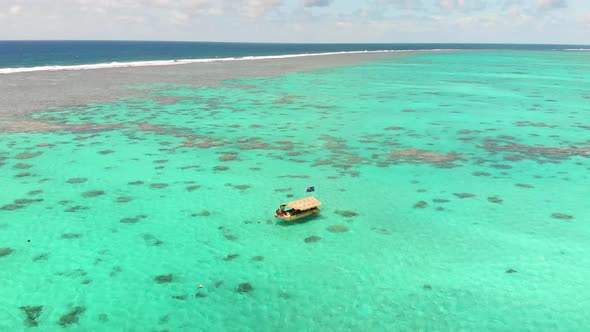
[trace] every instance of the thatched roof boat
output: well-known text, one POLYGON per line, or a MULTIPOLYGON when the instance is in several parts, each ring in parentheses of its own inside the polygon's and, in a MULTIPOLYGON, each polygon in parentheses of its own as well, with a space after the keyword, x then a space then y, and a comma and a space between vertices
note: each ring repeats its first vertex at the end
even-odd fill
POLYGON ((296 220, 312 215, 317 215, 321 209, 318 208, 322 203, 314 197, 310 196, 305 198, 290 202, 281 204, 279 209, 275 212, 275 217, 287 221, 292 221, 296 220), (285 207, 291 208, 289 210, 285 210, 285 207))

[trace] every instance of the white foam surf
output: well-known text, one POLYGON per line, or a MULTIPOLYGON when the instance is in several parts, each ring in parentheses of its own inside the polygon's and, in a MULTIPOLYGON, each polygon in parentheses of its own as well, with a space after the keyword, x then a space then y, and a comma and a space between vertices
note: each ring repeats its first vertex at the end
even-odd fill
POLYGON ((432 52, 445 51, 441 49, 435 49, 431 50, 387 50, 365 51, 332 52, 320 53, 291 54, 287 55, 251 56, 238 57, 216 58, 194 59, 163 60, 151 61, 117 62, 93 64, 75 65, 65 65, 45 66, 29 67, 7 68, 0 68, 0 74, 8 74, 47 71, 84 70, 104 69, 115 68, 141 67, 152 66, 165 66, 198 63, 223 62, 226 61, 248 61, 257 60, 280 59, 315 56, 320 56, 344 54, 388 53, 415 52, 432 52))

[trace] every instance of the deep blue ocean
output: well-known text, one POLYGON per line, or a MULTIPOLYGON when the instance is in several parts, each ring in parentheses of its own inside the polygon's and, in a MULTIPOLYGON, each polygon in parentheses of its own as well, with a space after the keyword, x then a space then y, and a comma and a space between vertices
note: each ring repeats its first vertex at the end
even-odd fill
POLYGON ((36 67, 41 66, 61 66, 95 64, 118 62, 151 61, 166 60, 221 58, 252 56, 268 56, 298 54, 336 52, 390 50, 466 49, 537 50, 574 49, 590 49, 590 46, 574 45, 542 45, 492 44, 297 44, 190 42, 132 41, 0 41, 0 68, 36 67))

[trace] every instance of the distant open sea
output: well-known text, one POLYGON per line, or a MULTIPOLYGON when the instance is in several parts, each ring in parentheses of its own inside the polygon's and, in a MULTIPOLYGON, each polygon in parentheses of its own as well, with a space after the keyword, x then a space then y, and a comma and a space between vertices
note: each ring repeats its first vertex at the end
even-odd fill
MULTIPOLYGON (((131 41, 0 41, 0 69, 45 67, 50 66, 74 66, 118 63, 184 60, 278 56, 318 53, 381 51, 426 50, 440 49, 491 50, 526 50, 539 51, 562 50, 590 50, 590 46, 578 45, 488 44, 369 44, 298 44, 250 43, 192 42, 131 41)), ((46 70, 49 68, 36 68, 40 70, 46 70)), ((13 72, 5 70, 2 73, 13 72)))

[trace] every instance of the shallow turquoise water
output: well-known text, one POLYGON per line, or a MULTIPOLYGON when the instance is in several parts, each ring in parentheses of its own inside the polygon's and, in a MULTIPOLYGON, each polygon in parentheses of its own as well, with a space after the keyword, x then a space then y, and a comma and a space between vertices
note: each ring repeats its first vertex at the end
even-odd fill
POLYGON ((590 234, 589 181, 590 159, 590 63, 588 54, 547 52, 467 52, 396 57, 368 64, 267 78, 231 81, 214 88, 168 85, 131 87, 155 89, 149 100, 125 99, 113 104, 96 104, 39 114, 35 117, 70 128, 53 133, 0 134, 0 170, 3 186, 0 196, 0 249, 0 281, 0 330, 26 330, 36 323, 41 330, 119 331, 274 331, 279 330, 466 331, 580 331, 590 329, 588 282, 590 234), (278 223, 271 217, 279 203, 307 196, 304 188, 313 185, 323 205, 319 218, 292 225, 278 223))

